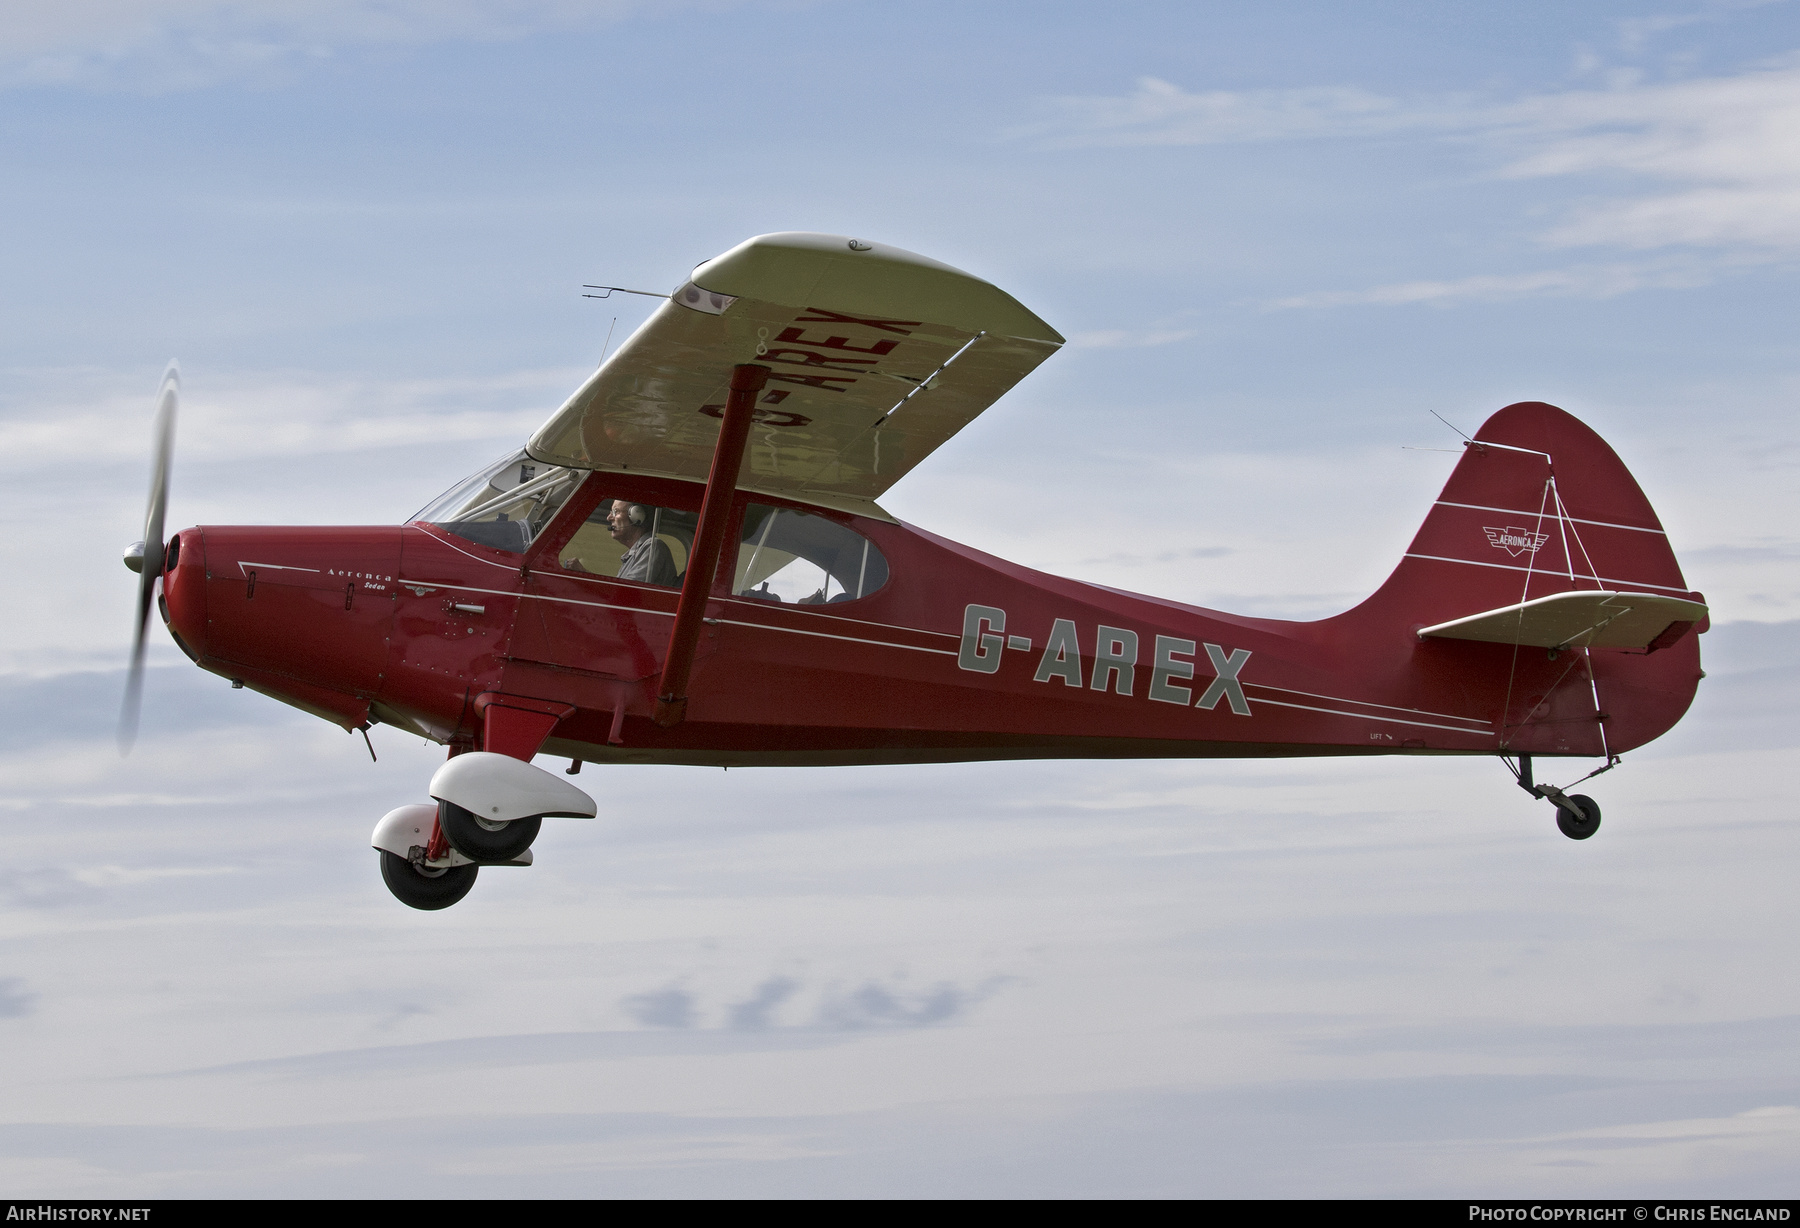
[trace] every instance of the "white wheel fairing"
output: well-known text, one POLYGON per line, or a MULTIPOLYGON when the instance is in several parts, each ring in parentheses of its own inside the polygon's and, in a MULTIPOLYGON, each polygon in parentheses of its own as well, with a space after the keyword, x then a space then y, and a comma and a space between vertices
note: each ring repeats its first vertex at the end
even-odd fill
MULTIPOLYGON (((372 847, 410 860, 411 848, 428 846, 438 806, 430 804, 415 804, 398 807, 390 811, 377 824, 372 835, 372 847)), ((446 857, 427 863, 429 869, 442 869, 471 864, 471 860, 452 848, 446 857)), ((526 866, 533 863, 532 851, 528 849, 508 864, 526 866)))
POLYGON ((426 846, 429 842, 437 810, 435 805, 415 804, 398 807, 390 811, 376 824, 371 841, 373 847, 407 859, 413 846, 426 846))
POLYGON ((589 795, 557 776, 524 761, 491 752, 467 752, 450 759, 435 774, 428 790, 432 797, 461 807, 476 819, 498 824, 531 817, 594 818, 598 807, 589 795))

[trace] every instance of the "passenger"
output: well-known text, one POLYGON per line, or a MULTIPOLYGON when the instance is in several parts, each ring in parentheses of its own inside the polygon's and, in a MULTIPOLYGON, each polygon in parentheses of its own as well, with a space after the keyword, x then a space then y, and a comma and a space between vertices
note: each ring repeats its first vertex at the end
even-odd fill
POLYGON ((675 587, 676 571, 670 549, 651 531, 654 508, 620 499, 614 501, 607 518, 612 538, 626 548, 617 575, 619 579, 636 581, 667 587, 675 587))

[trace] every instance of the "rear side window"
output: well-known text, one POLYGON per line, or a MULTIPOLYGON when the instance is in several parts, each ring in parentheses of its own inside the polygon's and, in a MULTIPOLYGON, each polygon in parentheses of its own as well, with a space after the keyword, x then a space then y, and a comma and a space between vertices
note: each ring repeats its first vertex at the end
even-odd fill
POLYGON ((874 593, 888 582, 888 567, 885 558, 870 540, 827 517, 753 503, 746 507, 732 590, 738 596, 787 604, 824 605, 851 601, 874 593))

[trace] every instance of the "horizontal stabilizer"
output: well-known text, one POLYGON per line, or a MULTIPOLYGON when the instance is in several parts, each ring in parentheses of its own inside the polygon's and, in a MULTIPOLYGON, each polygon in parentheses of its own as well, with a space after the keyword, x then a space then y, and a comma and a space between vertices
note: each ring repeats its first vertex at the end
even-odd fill
POLYGON ((1574 647, 1634 648, 1664 647, 1664 633, 1671 633, 1668 643, 1707 617, 1708 607, 1698 602, 1667 596, 1628 592, 1586 590, 1559 593, 1423 628, 1419 636, 1559 649, 1574 647))

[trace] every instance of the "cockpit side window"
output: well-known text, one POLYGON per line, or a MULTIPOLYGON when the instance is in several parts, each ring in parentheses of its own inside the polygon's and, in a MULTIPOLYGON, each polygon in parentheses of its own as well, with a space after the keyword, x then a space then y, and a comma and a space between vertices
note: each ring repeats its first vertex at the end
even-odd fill
POLYGON ((607 492, 559 553, 560 564, 566 571, 603 576, 667 587, 680 587, 699 519, 696 512, 656 505, 622 492, 607 492))
POLYGON ((823 605, 852 601, 874 593, 888 581, 888 566, 882 553, 866 538, 827 517, 750 502, 745 509, 732 590, 737 596, 800 605, 823 605))
POLYGON ((413 519, 435 525, 463 539, 501 550, 522 553, 549 522, 576 487, 582 475, 563 468, 545 465, 520 452, 464 481, 423 510, 413 519))

